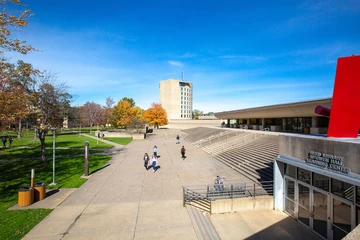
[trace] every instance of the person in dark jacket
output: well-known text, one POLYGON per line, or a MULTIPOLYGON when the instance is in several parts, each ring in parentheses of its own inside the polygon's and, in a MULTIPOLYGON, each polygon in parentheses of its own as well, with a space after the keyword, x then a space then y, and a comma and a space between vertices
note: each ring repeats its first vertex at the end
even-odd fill
POLYGON ((183 161, 186 157, 185 154, 186 152, 186 148, 185 150, 184 146, 182 146, 181 151, 180 150, 182 157, 183 161))
POLYGON ((145 153, 143 158, 144 162, 144 166, 146 169, 147 171, 148 169, 148 163, 150 159, 149 158, 148 154, 146 153, 145 153))

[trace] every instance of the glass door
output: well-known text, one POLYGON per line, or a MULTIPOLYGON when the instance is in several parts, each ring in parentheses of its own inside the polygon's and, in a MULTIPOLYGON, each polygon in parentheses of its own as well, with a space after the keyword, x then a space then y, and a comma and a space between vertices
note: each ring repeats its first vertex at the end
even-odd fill
POLYGON ((350 202, 340 198, 333 196, 332 200, 333 216, 333 222, 332 226, 333 236, 333 240, 336 240, 341 239, 347 235, 351 230, 351 204, 350 202))
POLYGON ((298 183, 298 220, 307 226, 310 227, 310 212, 311 214, 310 206, 311 208, 310 199, 310 186, 300 183, 298 183))
POLYGON ((294 218, 295 218, 295 181, 290 178, 286 176, 285 177, 285 212, 287 213, 294 218))
POLYGON ((329 216, 328 215, 328 204, 329 206, 328 194, 325 192, 317 189, 313 189, 312 194, 313 192, 313 200, 312 205, 313 209, 312 216, 313 226, 313 230, 326 239, 328 238, 328 222, 327 220, 329 216))

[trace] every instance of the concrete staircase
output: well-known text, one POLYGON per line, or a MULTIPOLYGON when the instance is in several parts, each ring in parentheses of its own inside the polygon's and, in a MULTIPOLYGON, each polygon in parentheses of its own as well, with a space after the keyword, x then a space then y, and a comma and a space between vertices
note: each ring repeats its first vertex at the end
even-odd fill
POLYGON ((190 218, 193 224, 195 232, 197 236, 197 239, 202 240, 219 240, 221 239, 219 235, 210 220, 208 214, 194 207, 187 205, 186 207, 190 218))
POLYGON ((208 153, 221 162, 255 182, 264 181, 273 181, 273 159, 279 155, 279 136, 260 131, 255 133, 252 131, 231 131, 234 132, 238 132, 235 135, 232 133, 222 140, 218 140, 208 141, 208 137, 202 141, 198 138, 207 135, 202 132, 210 132, 215 129, 208 130, 205 128, 192 129, 188 134, 187 139, 194 139, 191 143, 208 153))
POLYGON ((237 171, 251 180, 255 182, 260 181, 273 181, 273 160, 279 153, 278 140, 279 136, 264 135, 257 138, 242 145, 227 150, 223 152, 217 152, 212 154, 214 157, 226 165, 237 171))
POLYGON ((184 139, 188 142, 194 145, 201 145, 202 142, 206 142, 210 139, 214 139, 223 136, 232 132, 232 131, 220 129, 201 127, 197 127, 199 128, 194 128, 183 130, 182 131, 188 134, 184 139))

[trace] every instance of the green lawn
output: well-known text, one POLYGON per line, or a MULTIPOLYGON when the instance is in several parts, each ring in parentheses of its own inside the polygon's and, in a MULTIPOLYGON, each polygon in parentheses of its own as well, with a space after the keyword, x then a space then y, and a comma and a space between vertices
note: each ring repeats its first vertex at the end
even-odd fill
MULTIPOLYGON (((90 149, 90 153, 101 152, 92 149, 105 149, 112 148, 113 146, 82 135, 74 134, 63 134, 56 137, 55 145, 57 149, 56 148, 55 154, 56 156, 73 154, 74 155, 84 154, 84 146, 86 141, 90 142, 89 143, 90 149), (69 154, 69 150, 61 149, 62 148, 79 148, 77 149, 73 149, 69 154)), ((20 139, 15 138, 11 148, 4 148, 0 147, 0 158, 5 160, 15 158, 28 158, 41 159, 40 140, 34 140, 32 135, 31 137, 24 137, 20 139), (29 148, 20 148, 22 147, 31 147, 29 148)), ((53 151, 53 140, 52 136, 47 136, 45 140, 46 152, 46 157, 52 159, 53 151)))
MULTIPOLYGON (((89 141, 90 148, 109 148, 114 147, 110 145, 89 137, 77 134, 72 133, 72 134, 68 133, 70 134, 61 134, 57 136, 56 135, 55 143, 56 147, 80 148, 84 147, 85 141, 89 141)), ((38 139, 34 141, 34 136, 27 135, 27 136, 22 137, 21 139, 15 138, 14 139, 12 146, 16 147, 19 146, 27 146, 34 147, 39 146, 40 148, 40 142, 38 139)), ((45 142, 46 148, 52 148, 53 146, 53 137, 50 133, 47 137, 46 135, 45 142)), ((7 144, 8 146, 8 141, 7 144)))
MULTIPOLYGON (((14 138, 13 148, 0 148, 0 159, 5 159, 10 160, 16 158, 30 157, 36 160, 28 160, 12 162, 0 162, 0 239, 20 239, 52 211, 45 209, 17 210, 6 210, 17 203, 17 193, 20 186, 30 186, 30 175, 31 169, 35 169, 35 181, 48 184, 52 182, 52 135, 47 136, 46 141, 48 164, 45 165, 40 162, 40 144, 39 140, 33 141, 33 134, 29 134, 21 139, 14 138), (38 148, 16 148, 25 146, 38 148)), ((84 154, 84 150, 75 148, 83 148, 85 141, 89 141, 90 147, 90 154, 89 169, 90 173, 98 171, 110 160, 111 156, 97 155, 91 155, 91 153, 99 152, 99 150, 92 150, 92 148, 103 149, 112 147, 112 146, 101 142, 85 136, 80 136, 77 134, 62 134, 56 137, 56 147, 65 147, 71 149, 56 149, 56 173, 55 180, 58 184, 52 188, 78 188, 87 180, 80 178, 84 171, 84 157, 77 157, 78 154, 84 154), (74 155, 74 157, 60 157, 60 155, 74 155)))
POLYGON ((105 137, 105 141, 106 140, 116 143, 123 145, 126 145, 132 141, 132 138, 117 138, 109 137, 105 137))

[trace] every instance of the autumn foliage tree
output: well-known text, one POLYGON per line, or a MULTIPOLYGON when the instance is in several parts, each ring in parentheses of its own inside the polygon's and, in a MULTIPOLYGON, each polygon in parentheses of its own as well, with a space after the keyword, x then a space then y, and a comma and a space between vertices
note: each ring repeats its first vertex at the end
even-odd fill
POLYGON ((30 15, 30 10, 18 10, 27 6, 22 4, 20 0, 0 0, 0 8, 2 8, 2 12, 0 12, 0 121, 1 127, 12 122, 17 118, 19 119, 26 111, 24 105, 26 98, 25 89, 18 85, 14 84, 14 78, 18 77, 22 74, 15 66, 15 65, 8 62, 4 54, 6 52, 18 52, 22 54, 26 54, 30 51, 35 50, 31 45, 26 44, 26 42, 12 37, 12 31, 18 29, 23 28, 28 24, 27 19, 30 15), (9 7, 11 9, 16 9, 15 14, 11 14, 5 7, 9 7), (13 3, 13 7, 9 5, 13 3))
POLYGON ((155 126, 155 128, 159 128, 159 126, 163 126, 168 124, 167 114, 165 110, 165 109, 162 108, 161 104, 153 103, 151 107, 147 110, 145 111, 144 115, 144 119, 151 125, 155 126))
MULTIPOLYGON (((27 106, 28 106, 27 102, 28 96, 25 88, 15 82, 13 78, 16 74, 12 73, 8 77, 1 80, 0 83, 0 127, 2 128, 7 125, 12 124, 22 119, 22 117, 26 115, 28 109, 27 106)), ((15 70, 12 66, 8 68, 11 69, 15 72, 15 70)))
POLYGON ((110 118, 110 122, 112 126, 117 127, 121 127, 126 129, 132 124, 135 119, 140 118, 141 118, 141 109, 132 105, 129 101, 125 100, 120 100, 116 106, 112 109, 110 118))
POLYGON ((1 56, 5 51, 15 51, 20 53, 25 54, 34 49, 33 47, 29 45, 24 41, 17 39, 13 39, 11 36, 11 31, 15 29, 24 28, 28 24, 27 20, 30 16, 30 10, 28 9, 22 11, 16 16, 9 13, 4 6, 9 2, 21 8, 26 7, 26 5, 22 4, 20 0, 0 0, 0 8, 4 9, 0 14, 0 52, 1 56))

